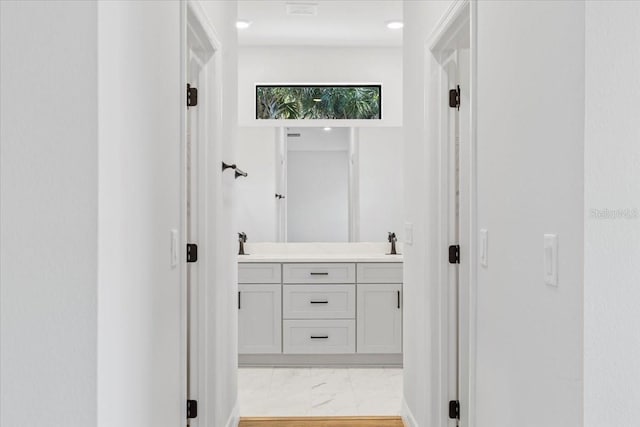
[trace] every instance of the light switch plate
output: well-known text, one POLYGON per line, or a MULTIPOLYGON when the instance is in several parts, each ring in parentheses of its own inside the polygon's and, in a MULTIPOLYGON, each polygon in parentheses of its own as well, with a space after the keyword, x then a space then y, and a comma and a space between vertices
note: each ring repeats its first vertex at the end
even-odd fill
POLYGON ((178 255, 179 251, 178 244, 178 230, 174 229, 170 229, 171 245, 170 251, 171 255, 171 259, 170 264, 172 268, 175 268, 178 264, 178 255))
POLYGON ((405 235, 404 243, 408 245, 412 245, 413 243, 413 224, 409 222, 405 222, 404 226, 405 230, 404 237, 405 235))
POLYGON ((479 244, 480 246, 479 250, 480 260, 480 264, 484 267, 488 267, 488 229, 480 229, 480 240, 479 244))
POLYGON ((544 250, 543 254, 544 258, 544 283, 551 286, 558 286, 558 236, 555 234, 544 234, 544 250))

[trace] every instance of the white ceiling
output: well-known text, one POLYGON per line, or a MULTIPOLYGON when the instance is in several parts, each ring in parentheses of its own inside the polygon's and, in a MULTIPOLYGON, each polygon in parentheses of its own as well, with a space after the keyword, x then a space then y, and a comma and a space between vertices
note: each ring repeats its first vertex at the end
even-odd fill
POLYGON ((386 23, 393 20, 402 20, 402 0, 328 0, 290 1, 268 0, 239 0, 238 5, 238 19, 250 21, 251 25, 248 29, 238 30, 238 40, 240 45, 261 45, 354 46, 400 46, 402 42, 402 30, 392 30, 387 28, 386 23), (301 4, 317 4, 317 14, 313 16, 287 15, 287 4, 301 4))

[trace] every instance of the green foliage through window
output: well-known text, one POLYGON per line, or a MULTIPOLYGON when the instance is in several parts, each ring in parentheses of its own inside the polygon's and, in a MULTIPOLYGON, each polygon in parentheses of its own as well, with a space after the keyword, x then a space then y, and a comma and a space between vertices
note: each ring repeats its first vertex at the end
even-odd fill
POLYGON ((297 119, 381 119, 381 86, 376 84, 371 86, 256 86, 256 118, 284 120, 297 119))

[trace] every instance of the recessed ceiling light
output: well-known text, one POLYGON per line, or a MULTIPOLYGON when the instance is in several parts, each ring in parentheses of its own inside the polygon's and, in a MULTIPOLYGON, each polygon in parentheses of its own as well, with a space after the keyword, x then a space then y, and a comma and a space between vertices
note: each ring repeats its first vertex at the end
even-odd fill
POLYGON ((324 127, 324 131, 330 131, 333 129, 330 127, 324 127))
POLYGON ((242 20, 238 20, 236 23, 236 28, 239 29, 248 29, 251 24, 251 22, 250 21, 242 20))
POLYGON ((402 29, 404 25, 402 21, 388 21, 386 24, 387 28, 392 29, 402 29))

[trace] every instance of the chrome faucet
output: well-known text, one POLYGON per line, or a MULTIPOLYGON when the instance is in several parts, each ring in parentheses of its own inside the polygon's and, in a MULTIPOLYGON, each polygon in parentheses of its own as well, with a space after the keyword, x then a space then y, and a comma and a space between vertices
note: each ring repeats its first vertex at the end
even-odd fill
POLYGON ((249 255, 245 253, 244 246, 244 242, 245 244, 247 240, 247 236, 246 233, 242 232, 240 232, 238 233, 239 239, 239 250, 238 255, 249 255))
POLYGON ((386 255, 398 255, 398 253, 396 251, 396 246, 397 238, 395 232, 388 232, 388 240, 391 244, 391 250, 389 254, 386 255))

